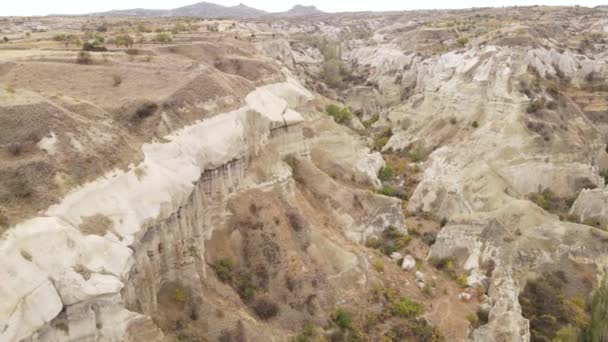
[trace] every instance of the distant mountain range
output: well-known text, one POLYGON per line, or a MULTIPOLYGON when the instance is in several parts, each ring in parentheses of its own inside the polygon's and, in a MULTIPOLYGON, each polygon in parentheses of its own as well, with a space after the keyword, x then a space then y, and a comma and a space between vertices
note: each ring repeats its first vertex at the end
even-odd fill
POLYGON ((146 16, 150 17, 154 16, 167 17, 192 17, 215 18, 252 18, 269 16, 286 17, 304 16, 325 13, 313 6, 307 6, 297 5, 285 12, 271 13, 241 4, 234 6, 227 6, 206 2, 200 2, 195 4, 177 8, 165 10, 145 9, 140 8, 134 9, 116 10, 87 14, 94 16, 146 16))

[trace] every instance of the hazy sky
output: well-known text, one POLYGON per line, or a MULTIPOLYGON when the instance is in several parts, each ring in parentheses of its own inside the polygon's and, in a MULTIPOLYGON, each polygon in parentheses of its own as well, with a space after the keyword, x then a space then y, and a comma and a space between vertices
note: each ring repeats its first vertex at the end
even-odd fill
MULTIPOLYGON (((376 11, 395 10, 424 9, 459 8, 523 5, 578 5, 591 7, 602 4, 608 4, 608 0, 468 0, 418 0, 414 1, 408 0, 208 0, 212 2, 224 5, 235 5, 241 2, 249 6, 273 12, 286 10, 296 4, 314 5, 323 10, 328 12, 372 10, 376 11)), ((43 15, 56 13, 65 14, 77 14, 106 11, 113 9, 143 8, 152 9, 165 9, 174 8, 198 2, 200 0, 5 0, 0 9, 0 16, 23 15, 43 15)))

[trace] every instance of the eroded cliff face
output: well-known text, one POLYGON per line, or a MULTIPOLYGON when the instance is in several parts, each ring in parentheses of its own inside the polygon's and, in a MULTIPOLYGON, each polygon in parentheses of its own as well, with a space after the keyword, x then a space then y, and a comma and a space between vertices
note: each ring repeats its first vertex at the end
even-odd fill
POLYGON ((142 144, 143 160, 122 170, 115 170, 73 189, 58 203, 48 208, 42 216, 28 219, 5 232, 2 242, 3 270, 3 325, 0 340, 64 341, 69 340, 161 340, 178 338, 178 334, 187 334, 193 338, 215 339, 244 329, 252 340, 286 340, 310 317, 323 322, 338 300, 353 299, 366 283, 367 259, 346 246, 379 233, 389 224, 405 232, 405 224, 399 201, 353 188, 333 179, 324 172, 340 172, 342 178, 367 186, 379 183, 375 173, 383 164, 353 133, 316 114, 309 114, 306 120, 296 109, 308 109, 313 96, 285 69, 284 82, 262 85, 244 96, 242 107, 194 122, 163 137, 162 141, 142 144), (243 266, 256 271, 268 296, 281 303, 283 319, 271 326, 255 320, 235 291, 217 279, 210 266, 223 256, 242 261, 243 266), (279 292, 273 289, 284 288, 285 278, 302 288, 279 292), (327 163, 328 154, 342 161, 339 165, 327 163), (348 147, 332 152, 331 143, 348 147), (185 298, 175 300, 176 291, 183 291, 185 298), (336 291, 345 287, 353 287, 348 291, 336 291), (327 194, 328 187, 338 192, 327 194))

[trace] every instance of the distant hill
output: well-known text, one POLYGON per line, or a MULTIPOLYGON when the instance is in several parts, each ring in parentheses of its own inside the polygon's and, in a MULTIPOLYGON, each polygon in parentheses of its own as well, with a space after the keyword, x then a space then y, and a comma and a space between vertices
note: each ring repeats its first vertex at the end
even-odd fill
POLYGON ((140 9, 115 10, 89 14, 96 16, 155 16, 170 17, 185 16, 194 17, 217 18, 221 17, 240 18, 260 17, 268 14, 267 12, 241 4, 234 6, 224 6, 212 3, 205 2, 201 2, 195 4, 168 10, 140 9))
POLYGON ((326 13, 313 6, 294 5, 294 7, 289 10, 285 12, 275 13, 273 13, 273 15, 280 16, 286 16, 291 17, 298 16, 302 16, 318 14, 322 14, 326 13))

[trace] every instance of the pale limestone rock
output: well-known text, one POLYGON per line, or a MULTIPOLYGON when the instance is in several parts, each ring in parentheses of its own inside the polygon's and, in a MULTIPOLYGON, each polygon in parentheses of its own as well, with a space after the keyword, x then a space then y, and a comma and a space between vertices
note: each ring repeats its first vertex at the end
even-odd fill
POLYGON ((470 301, 472 297, 472 295, 471 294, 467 292, 463 292, 458 295, 458 298, 463 301, 470 301))
POLYGON ((584 222, 587 220, 597 220, 602 226, 606 227, 608 224, 608 189, 585 189, 582 190, 572 206, 569 213, 576 216, 576 217, 580 222, 584 222))
POLYGON ((404 270, 408 272, 412 271, 415 267, 416 266, 416 262, 414 258, 410 255, 408 254, 403 260, 401 267, 404 270))
POLYGON ((382 156, 379 152, 373 152, 375 153, 365 154, 357 161, 355 165, 355 169, 367 177, 368 181, 377 189, 380 189, 382 186, 382 182, 378 179, 377 175, 380 169, 385 166, 385 162, 382 156))
POLYGON ((38 147, 46 152, 50 155, 54 155, 57 151, 57 137, 55 133, 51 131, 50 135, 43 137, 37 144, 38 147))

